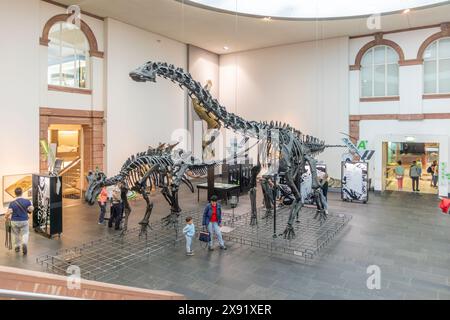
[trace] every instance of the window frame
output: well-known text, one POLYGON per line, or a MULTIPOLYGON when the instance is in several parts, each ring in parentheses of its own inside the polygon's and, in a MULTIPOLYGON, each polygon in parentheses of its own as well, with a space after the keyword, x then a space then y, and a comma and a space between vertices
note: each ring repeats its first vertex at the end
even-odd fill
MULTIPOLYGON (((59 77, 58 84, 53 83, 49 82, 50 78, 49 70, 50 66, 47 60, 47 84, 49 87, 54 89, 59 88, 63 91, 71 92, 71 90, 75 92, 80 92, 84 91, 88 92, 91 91, 91 67, 90 46, 88 38, 81 28, 74 26, 74 28, 80 32, 83 37, 85 41, 85 46, 84 50, 79 50, 75 45, 65 42, 61 38, 61 34, 63 30, 64 24, 70 24, 65 21, 59 21, 54 23, 49 30, 49 36, 52 29, 57 26, 59 27, 57 32, 59 33, 58 42, 56 45, 58 48, 58 54, 57 59, 59 60, 58 64, 59 68, 59 77), (79 65, 80 60, 74 58, 79 56, 81 51, 84 56, 85 66, 85 85, 83 88, 79 84, 81 79, 75 80, 77 75, 75 71, 74 76, 74 86, 67 85, 62 83, 63 57, 62 52, 64 48, 73 50, 73 64, 74 70, 81 70, 76 66, 79 65)), ((46 57, 50 57, 50 52, 48 52, 46 57)))
POLYGON ((360 88, 360 99, 376 99, 395 98, 399 98, 399 86, 400 78, 399 76, 400 56, 396 50, 392 47, 388 45, 384 44, 381 44, 370 47, 361 57, 360 78, 359 84, 360 88), (370 65, 371 70, 372 74, 372 81, 371 96, 364 96, 363 93, 362 76, 363 68, 368 68, 369 66, 365 66, 362 62, 363 62, 366 55, 372 52, 372 60, 370 65), (397 75, 397 95, 388 95, 388 65, 396 65, 398 70, 397 75), (384 95, 375 95, 375 70, 376 66, 381 66, 384 65, 384 95), (383 46, 384 50, 384 63, 375 64, 375 49, 383 46), (388 50, 392 50, 392 52, 396 55, 397 59, 395 63, 389 63, 387 58, 388 54, 388 50))
POLYGON ((440 64, 440 60, 449 59, 450 61, 450 56, 445 58, 441 58, 439 52, 440 44, 441 40, 450 40, 450 36, 445 36, 447 37, 442 37, 431 42, 425 49, 422 56, 423 61, 423 65, 422 78, 423 76, 422 85, 422 89, 423 95, 446 95, 450 94, 450 90, 443 92, 440 91, 440 70, 439 66, 440 64), (436 62, 435 72, 435 76, 434 83, 436 88, 435 92, 425 92, 425 62, 431 62, 436 62), (436 54, 434 59, 426 59, 425 54, 430 47, 436 43, 436 54))

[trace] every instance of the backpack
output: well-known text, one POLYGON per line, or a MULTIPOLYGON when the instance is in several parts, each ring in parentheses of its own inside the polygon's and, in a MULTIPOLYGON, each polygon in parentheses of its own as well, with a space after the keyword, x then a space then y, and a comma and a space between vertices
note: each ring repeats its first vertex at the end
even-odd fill
POLYGON ((427 168, 427 173, 432 173, 433 171, 431 166, 427 168))

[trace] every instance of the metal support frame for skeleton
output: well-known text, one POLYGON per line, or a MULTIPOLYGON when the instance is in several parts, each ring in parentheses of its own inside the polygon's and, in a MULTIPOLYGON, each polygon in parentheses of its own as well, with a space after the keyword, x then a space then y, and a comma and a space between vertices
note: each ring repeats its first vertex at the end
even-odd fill
MULTIPOLYGON (((305 163, 310 164, 312 175, 312 188, 316 197, 317 211, 316 216, 321 219, 326 218, 325 203, 325 198, 321 196, 321 191, 316 172, 316 162, 313 156, 324 151, 326 147, 325 142, 311 136, 305 135, 288 125, 277 122, 265 122, 247 121, 239 116, 229 112, 198 82, 193 79, 191 75, 180 68, 164 63, 150 61, 130 73, 130 77, 137 82, 156 82, 156 76, 162 77, 178 84, 182 88, 186 88, 190 97, 198 100, 199 105, 203 107, 205 114, 209 115, 224 126, 246 137, 251 137, 264 141, 268 151, 279 153, 279 165, 276 173, 284 173, 288 185, 291 189, 296 199, 291 211, 288 223, 284 232, 284 237, 288 239, 295 237, 293 225, 294 220, 298 215, 302 206, 300 193, 296 184, 304 170, 305 163), (278 136, 278 142, 272 137, 271 132, 276 132, 278 136)), ((172 207, 173 212, 177 212, 178 207, 174 204, 178 202, 176 198, 172 199, 175 203, 171 203, 170 196, 168 200, 172 207)), ((177 196, 177 186, 175 186, 173 196, 177 196)))

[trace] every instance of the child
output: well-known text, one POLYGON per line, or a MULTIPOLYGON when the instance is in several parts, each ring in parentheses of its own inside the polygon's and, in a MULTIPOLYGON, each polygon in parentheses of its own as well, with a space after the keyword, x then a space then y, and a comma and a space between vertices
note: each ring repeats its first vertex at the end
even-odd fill
POLYGON ((183 230, 183 234, 185 235, 186 241, 186 255, 191 256, 195 255, 194 254, 191 248, 192 244, 192 240, 195 234, 195 227, 193 223, 193 218, 191 217, 187 217, 186 219, 186 223, 187 223, 183 230))

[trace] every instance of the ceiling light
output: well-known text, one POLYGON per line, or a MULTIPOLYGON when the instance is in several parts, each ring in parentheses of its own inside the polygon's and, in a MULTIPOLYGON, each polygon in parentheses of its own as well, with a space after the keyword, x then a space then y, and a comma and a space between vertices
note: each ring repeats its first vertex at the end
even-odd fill
POLYGON ((410 11, 409 7, 407 10, 406 8, 403 12, 403 14, 408 14, 410 11))
POLYGON ((415 141, 415 137, 408 136, 407 138, 406 136, 406 140, 407 142, 411 142, 415 141))
POLYGON ((229 47, 228 46, 224 46, 223 49, 227 51, 228 49, 229 51, 229 47))

